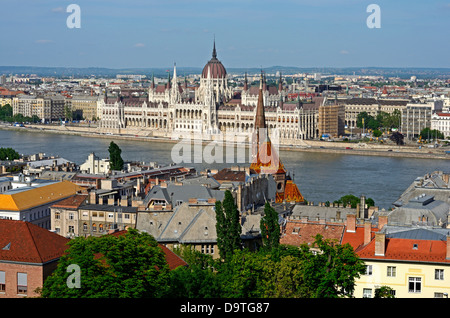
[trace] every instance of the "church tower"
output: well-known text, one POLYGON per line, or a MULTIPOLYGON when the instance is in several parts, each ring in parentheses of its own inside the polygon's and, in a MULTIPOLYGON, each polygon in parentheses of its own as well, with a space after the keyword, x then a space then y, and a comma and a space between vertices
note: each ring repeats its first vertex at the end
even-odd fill
POLYGON ((254 131, 252 138, 252 162, 249 168, 259 174, 262 173, 272 175, 276 183, 276 203, 280 203, 284 201, 300 203, 304 202, 304 199, 295 183, 291 179, 282 163, 276 150, 273 146, 268 134, 265 118, 263 93, 264 91, 263 75, 261 74, 260 86, 257 106, 256 109, 254 131))

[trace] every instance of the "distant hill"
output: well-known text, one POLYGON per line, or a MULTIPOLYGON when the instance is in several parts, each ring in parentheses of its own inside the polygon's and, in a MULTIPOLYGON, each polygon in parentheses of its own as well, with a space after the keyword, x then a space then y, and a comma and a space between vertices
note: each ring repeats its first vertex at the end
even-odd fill
MULTIPOLYGON (((316 73, 326 74, 353 75, 375 75, 387 77, 392 77, 409 78, 412 76, 417 76, 417 78, 441 78, 446 79, 450 78, 450 68, 391 68, 369 67, 351 67, 345 68, 313 67, 309 68, 282 66, 263 67, 264 72, 272 74, 278 71, 285 75, 289 75, 299 73, 307 73, 311 74, 316 73)), ((45 76, 62 77, 68 78, 73 77, 114 77, 119 74, 136 74, 145 75, 150 78, 152 74, 157 77, 166 77, 168 69, 172 73, 174 67, 158 68, 138 68, 120 69, 93 67, 82 68, 62 67, 13 66, 0 66, 0 74, 34 74, 45 77, 45 76)), ((260 73, 261 68, 227 68, 227 72, 231 74, 243 74, 247 72, 250 74, 260 73)), ((177 71, 180 76, 192 74, 200 74, 203 69, 199 67, 177 67, 177 71)))

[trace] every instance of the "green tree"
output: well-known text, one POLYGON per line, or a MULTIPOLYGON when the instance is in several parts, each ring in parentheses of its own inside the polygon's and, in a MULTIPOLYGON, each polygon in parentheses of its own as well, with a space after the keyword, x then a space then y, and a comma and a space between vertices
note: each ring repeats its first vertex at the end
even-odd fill
POLYGON ((197 251, 191 246, 183 246, 174 250, 182 259, 188 263, 188 266, 181 266, 169 272, 169 280, 168 289, 165 297, 176 298, 216 298, 221 296, 221 287, 217 278, 214 268, 215 261, 213 260, 211 255, 204 254, 197 251))
POLYGON ((376 137, 380 137, 382 135, 382 131, 381 131, 377 129, 373 131, 373 136, 376 137))
POLYGON ((2 148, 4 147, 0 148, 0 160, 12 160, 19 159, 20 157, 20 156, 13 148, 7 147, 9 148, 2 148))
POLYGON ((436 139, 444 139, 444 137, 443 133, 438 130, 434 129, 433 130, 427 127, 423 129, 422 129, 420 133, 420 135, 423 140, 436 139))
POLYGON ((375 130, 382 126, 381 125, 379 121, 372 116, 370 115, 366 112, 362 112, 358 114, 357 119, 357 127, 360 128, 370 129, 375 130))
POLYGON ((116 144, 112 141, 111 141, 108 149, 109 153, 110 163, 110 169, 113 170, 119 170, 119 171, 123 169, 124 162, 121 156, 122 151, 117 144, 116 144))
POLYGON ((375 289, 375 293, 374 298, 395 298, 394 294, 392 293, 393 289, 391 287, 387 286, 382 286, 380 287, 375 289))
POLYGON ((216 219, 217 244, 221 258, 226 261, 228 259, 232 256, 235 250, 239 250, 241 247, 241 234, 240 215, 235 203, 234 199, 230 191, 226 189, 223 202, 219 201, 215 202, 216 219))
POLYGON ((0 108, 0 120, 3 121, 10 121, 12 116, 13 116, 13 110, 10 104, 6 104, 0 108))
POLYGON ((78 237, 70 241, 65 254, 60 258, 57 268, 45 281, 40 295, 45 298, 132 298, 159 297, 165 293, 167 289, 168 266, 163 252, 154 238, 145 232, 141 233, 134 229, 130 229, 125 234, 118 236, 106 235, 99 237, 91 236, 87 238, 78 237), (70 286, 72 272, 67 269, 74 264, 79 266, 80 272, 79 286, 70 286))
POLYGON ((311 249, 304 249, 303 270, 303 284, 302 288, 304 296, 315 298, 325 298, 352 297, 355 286, 355 279, 365 272, 365 267, 364 263, 356 254, 351 246, 347 243, 343 245, 329 239, 325 239, 319 234, 315 236, 315 241, 313 248, 319 251, 314 254, 311 249))
POLYGON ((281 235, 280 230, 280 226, 278 220, 278 214, 275 210, 270 204, 270 203, 266 201, 264 209, 264 216, 261 218, 260 225, 263 247, 269 249, 278 248, 280 241, 280 237, 281 235))
POLYGON ((339 204, 343 204, 344 206, 345 207, 350 204, 352 208, 356 208, 357 204, 360 203, 360 198, 357 197, 351 194, 347 195, 345 195, 343 196, 339 199, 333 202, 339 204))

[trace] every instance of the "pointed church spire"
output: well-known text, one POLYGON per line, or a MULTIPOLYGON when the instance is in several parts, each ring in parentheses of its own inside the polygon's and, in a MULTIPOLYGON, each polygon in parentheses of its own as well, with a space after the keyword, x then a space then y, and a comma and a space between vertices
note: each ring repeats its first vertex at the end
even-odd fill
POLYGON ((217 59, 217 55, 215 43, 215 35, 214 37, 214 41, 213 48, 212 57, 213 59, 217 59))
POLYGON ((255 130, 257 130, 257 134, 259 134, 259 129, 262 128, 266 128, 265 117, 264 109, 263 90, 263 75, 261 71, 260 87, 256 111, 255 124, 255 130))

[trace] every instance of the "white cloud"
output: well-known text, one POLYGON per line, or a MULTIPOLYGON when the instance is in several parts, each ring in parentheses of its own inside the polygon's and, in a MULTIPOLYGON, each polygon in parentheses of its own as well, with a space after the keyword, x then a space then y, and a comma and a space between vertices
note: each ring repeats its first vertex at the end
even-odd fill
POLYGON ((349 51, 345 50, 341 50, 340 53, 341 54, 345 55, 349 54, 349 51))
POLYGON ((138 48, 142 47, 145 47, 145 44, 141 43, 137 43, 133 46, 138 48))

